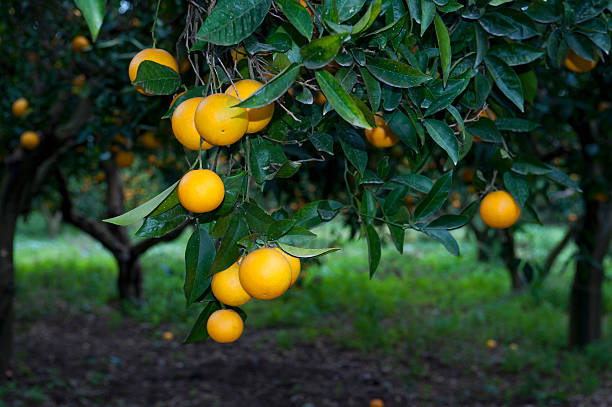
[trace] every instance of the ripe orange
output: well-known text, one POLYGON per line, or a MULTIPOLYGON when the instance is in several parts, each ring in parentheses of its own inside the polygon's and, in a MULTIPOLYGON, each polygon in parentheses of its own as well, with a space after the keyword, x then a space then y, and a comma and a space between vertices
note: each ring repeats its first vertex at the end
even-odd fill
POLYGON ((216 145, 231 145, 243 137, 247 130, 248 126, 248 114, 246 109, 233 106, 239 103, 239 100, 230 95, 222 93, 210 95, 203 99, 198 106, 195 113, 195 126, 201 137, 211 144, 216 145))
POLYGON ((225 194, 224 184, 219 176, 212 171, 205 169, 193 170, 186 173, 181 179, 178 186, 178 198, 183 207, 191 212, 198 213, 210 212, 217 208, 223 201, 225 194))
POLYGON ((486 342, 486 344, 487 348, 492 349, 496 348, 497 346, 497 341, 496 341, 493 339, 488 339, 486 342))
POLYGON ((295 257, 285 252, 276 246, 275 250, 282 254, 289 263, 291 270, 291 281, 290 286, 293 286, 297 280, 299 276, 301 268, 301 263, 300 258, 295 257))
POLYGON ((277 251, 271 248, 260 248, 247 255, 241 262, 239 272, 240 282, 245 291, 255 298, 265 300, 270 300, 279 297, 290 287, 292 276, 290 264, 285 257, 277 251))
POLYGON ((251 297, 240 284, 239 273, 239 265, 237 262, 228 268, 218 273, 214 274, 211 284, 213 295, 222 303, 232 306, 240 306, 249 301, 251 297))
POLYGON ((244 47, 239 47, 235 49, 231 49, 230 52, 231 57, 234 64, 237 64, 242 60, 247 58, 247 53, 244 47))
POLYGON ((608 195, 604 193, 599 192, 594 195, 594 200, 600 203, 602 203, 608 200, 608 195))
POLYGON ((571 222, 575 222, 578 218, 576 214, 574 213, 570 213, 568 216, 568 221, 571 222))
POLYGON ((479 117, 486 118, 491 119, 489 120, 495 121, 497 117, 496 116, 494 112, 489 108, 486 108, 480 112, 479 117))
POLYGON ((20 143, 23 148, 28 150, 32 150, 36 148, 39 144, 40 143, 40 139, 37 133, 33 131, 24 131, 20 137, 20 143))
POLYGON ((203 151, 211 148, 214 146, 203 140, 196 128, 194 119, 196 110, 201 101, 205 99, 201 97, 196 97, 185 100, 178 105, 174 111, 171 119, 172 129, 177 140, 184 146, 192 150, 199 150, 201 143, 203 151))
POLYGON ((86 81, 86 77, 84 74, 80 74, 71 80, 73 81, 71 81, 74 87, 79 88, 83 87, 86 81))
POLYGON ((15 116, 19 118, 26 114, 29 106, 29 104, 28 100, 22 97, 23 98, 19 98, 13 102, 12 107, 12 111, 15 116))
MULTIPOLYGON (((162 49, 152 48, 148 48, 140 51, 133 57, 129 65, 129 76, 131 83, 136 79, 138 68, 143 61, 152 61, 170 68, 178 73, 179 69, 178 65, 174 57, 169 53, 162 49)), ((147 93, 139 86, 134 86, 138 91, 145 95, 150 96, 152 95, 147 93)))
POLYGON ((129 167, 134 163, 134 159, 135 159, 134 153, 120 150, 116 153, 115 157, 115 161, 120 168, 125 168, 129 167))
MULTIPOLYGON (((571 49, 568 49, 564 62, 565 67, 570 70, 577 73, 582 73, 587 72, 591 70, 596 66, 597 62, 590 61, 581 57, 577 54, 571 49)), ((598 60, 598 56, 596 56, 596 61, 598 60)))
MULTIPOLYGON (((265 128, 272 118, 274 111, 274 103, 272 103, 262 107, 253 109, 247 107, 248 124, 246 133, 255 133, 265 128)), ((233 86, 231 85, 226 89, 225 93, 234 97, 240 100, 244 100, 261 87, 263 83, 250 79, 246 79, 236 82, 233 86)))
POLYGON ((520 208, 512 196, 512 195, 505 191, 495 191, 487 194, 482 201, 480 205, 480 215, 484 223, 490 227, 495 228, 507 228, 513 225, 519 219, 521 212, 520 208))
POLYGON ((369 406, 372 407, 384 407, 384 403, 381 399, 377 398, 375 398, 371 400, 369 406))
POLYGON ((174 96, 171 103, 169 107, 171 108, 174 104, 177 99, 181 96, 187 92, 185 91, 183 91, 179 93, 174 96))
POLYGON ((376 147, 381 148, 390 147, 396 144, 399 140, 395 133, 391 129, 390 127, 383 118, 379 116, 375 116, 376 127, 372 129, 365 129, 365 135, 367 139, 370 143, 376 147))
POLYGON ((327 100, 325 96, 322 92, 319 91, 315 94, 314 99, 314 103, 318 104, 316 105, 321 105, 325 104, 327 100))
POLYGON ((75 37, 72 41, 72 48, 75 53, 79 53, 83 52, 84 49, 90 46, 90 41, 85 37, 80 35, 75 37))
POLYGON ((140 142, 145 148, 150 149, 155 149, 161 146, 161 141, 156 138, 155 133, 154 131, 146 131, 139 139, 140 142))
POLYGON ((173 340, 174 339, 174 335, 173 332, 169 331, 165 331, 162 336, 164 340, 169 341, 173 340))
POLYGON ((225 309, 221 310, 217 310, 211 314, 207 322, 207 330, 210 338, 219 343, 228 343, 236 341, 242 334, 244 327, 242 319, 236 311, 229 309, 225 309))
POLYGON ((475 170, 472 168, 465 168, 461 173, 461 177, 463 181, 467 183, 471 183, 473 179, 474 173, 475 175, 475 170))

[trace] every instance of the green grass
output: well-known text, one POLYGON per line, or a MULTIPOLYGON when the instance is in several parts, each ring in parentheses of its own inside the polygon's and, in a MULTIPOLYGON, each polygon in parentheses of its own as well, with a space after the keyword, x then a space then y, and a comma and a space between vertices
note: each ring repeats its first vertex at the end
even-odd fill
MULTIPOLYGON (((389 247, 384 249, 380 268, 374 279, 369 280, 365 242, 347 242, 343 234, 331 233, 338 225, 328 225, 321 230, 322 244, 341 240, 343 251, 326 256, 320 263, 305 264, 305 274, 296 287, 276 301, 252 301, 245 306, 249 316, 246 328, 269 328, 277 347, 286 349, 321 336, 329 337, 340 346, 392 356, 412 368, 407 380, 417 380, 425 373, 418 354, 433 354, 443 364, 460 369, 469 364, 491 373, 482 387, 502 398, 538 400, 566 399, 570 394, 591 392, 600 386, 599 378, 602 371, 612 368, 612 321, 607 317, 604 329, 607 340, 591 346, 583 352, 567 352, 567 301, 571 276, 571 247, 564 251, 553 273, 545 282, 519 295, 510 293, 508 275, 500 262, 477 263, 474 242, 460 231, 455 234, 461 242, 462 256, 457 258, 447 254, 441 246, 416 234, 408 233, 405 252, 402 257, 389 247), (487 350, 485 342, 493 338, 499 346, 487 350)), ((89 312, 108 313, 116 320, 122 316, 107 304, 116 298, 114 259, 95 242, 68 228, 52 241, 34 226, 21 227, 16 247, 18 317, 25 321, 41 318, 48 314, 89 312)), ((176 331, 185 335, 197 316, 199 305, 186 309, 182 293, 183 275, 183 253, 186 240, 185 236, 174 242, 157 246, 143 258, 145 299, 142 305, 129 311, 131 317, 153 324, 173 323, 176 331)), ((527 226, 517 236, 520 256, 534 262, 542 261, 549 247, 562 237, 562 229, 527 226)), ((612 283, 605 282, 605 302, 607 315, 612 311, 612 283)))

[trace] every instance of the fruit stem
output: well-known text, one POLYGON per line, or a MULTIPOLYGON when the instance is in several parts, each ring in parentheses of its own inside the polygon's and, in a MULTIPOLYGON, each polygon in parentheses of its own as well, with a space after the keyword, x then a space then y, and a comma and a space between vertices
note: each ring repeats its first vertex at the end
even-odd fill
POLYGON ((151 31, 153 46, 153 48, 156 48, 155 27, 156 28, 158 17, 158 13, 161 1, 162 0, 158 0, 157 3, 156 8, 155 15, 151 31))

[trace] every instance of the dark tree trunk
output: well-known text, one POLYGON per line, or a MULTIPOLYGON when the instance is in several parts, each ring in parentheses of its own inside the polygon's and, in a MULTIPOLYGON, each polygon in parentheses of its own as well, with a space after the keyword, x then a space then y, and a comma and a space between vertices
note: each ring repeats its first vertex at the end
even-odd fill
POLYGON ((14 282, 13 243, 17 215, 4 212, 5 207, 0 203, 2 229, 0 231, 0 383, 2 383, 5 377, 5 371, 10 367, 10 359, 12 354, 13 338, 13 321, 14 315, 13 308, 15 287, 14 282), (11 220, 11 215, 15 215, 11 220))
POLYGON ((605 158, 596 156, 598 149, 591 148, 598 145, 596 124, 583 121, 572 126, 577 133, 580 141, 583 167, 582 176, 582 187, 584 199, 584 213, 579 227, 575 235, 575 242, 578 247, 578 253, 575 273, 570 295, 569 310, 569 347, 582 347, 600 338, 602 329, 603 305, 602 285, 604 277, 603 260, 608 252, 610 241, 612 237, 612 205, 608 202, 598 202, 592 198, 600 187, 597 181, 603 178, 609 180, 610 174, 605 174, 605 158))
POLYGON ((127 261, 121 261, 117 258, 118 266, 118 284, 119 300, 140 300, 142 297, 142 269, 138 259, 131 259, 127 261))
POLYGON ((508 229, 504 229, 497 232, 502 243, 501 248, 501 256, 510 275, 512 290, 515 292, 522 290, 527 284, 527 283, 520 269, 520 261, 516 256, 516 247, 513 232, 508 229))

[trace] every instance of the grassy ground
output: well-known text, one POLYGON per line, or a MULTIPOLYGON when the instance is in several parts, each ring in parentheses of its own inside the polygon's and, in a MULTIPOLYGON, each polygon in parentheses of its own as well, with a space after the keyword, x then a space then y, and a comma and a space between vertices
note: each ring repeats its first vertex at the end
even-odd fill
MULTIPOLYGON (((592 345, 582 353, 565 351, 567 322, 566 312, 571 267, 562 267, 571 260, 572 247, 564 251, 553 274, 544 284, 519 295, 510 294, 507 275, 501 263, 476 263, 474 243, 460 232, 462 256, 456 259, 434 242, 409 233, 403 257, 390 248, 384 250, 380 270, 371 282, 368 277, 365 242, 341 242, 343 250, 308 266, 298 286, 280 299, 270 302, 253 301, 245 307, 249 315, 246 330, 260 329, 267 332, 278 348, 289 349, 322 337, 331 339, 337 346, 392 358, 410 369, 404 374, 407 383, 430 375, 433 368, 465 371, 482 381, 481 388, 499 400, 531 400, 546 403, 552 400, 569 400, 575 394, 588 394, 599 388, 612 365, 612 341, 592 345)), ((57 314, 103 313, 118 325, 123 317, 113 308, 106 305, 116 297, 114 260, 97 243, 68 228, 50 241, 35 218, 31 223, 22 225, 16 246, 18 319, 27 323, 57 314)), ((145 303, 129 311, 136 321, 172 329, 178 336, 185 335, 199 312, 198 305, 186 310, 182 293, 183 253, 186 240, 185 236, 174 242, 158 246, 144 257, 145 283, 145 303)), ((517 236, 521 255, 540 262, 547 249, 562 237, 563 229, 535 227, 525 227, 517 236)), ((607 315, 612 311, 612 285, 608 280, 605 287, 607 315)), ((612 321, 607 317, 604 328, 607 339, 612 335, 612 321)), ((320 233, 330 240, 338 240, 329 227, 320 233)), ((161 329, 152 334, 161 337, 161 329)), ((427 385, 419 389, 428 392, 427 385)))

